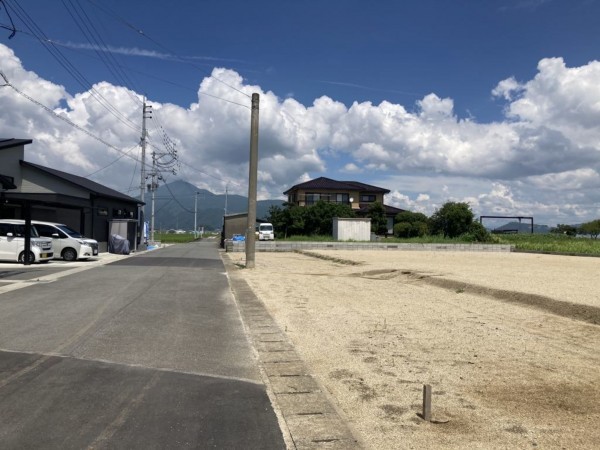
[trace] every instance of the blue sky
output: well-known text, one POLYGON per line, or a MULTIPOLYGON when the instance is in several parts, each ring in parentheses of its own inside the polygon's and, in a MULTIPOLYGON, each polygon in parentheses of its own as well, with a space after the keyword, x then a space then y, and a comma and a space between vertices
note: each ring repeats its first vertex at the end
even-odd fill
MULTIPOLYGON (((164 132, 179 150, 182 166, 176 177, 220 193, 226 188, 245 195, 249 118, 247 94, 261 92, 260 196, 275 199, 292 184, 319 176, 363 181, 390 189, 389 204, 430 214, 446 200, 468 201, 477 214, 535 215, 543 223, 575 223, 600 217, 600 150, 595 129, 600 120, 598 64, 600 1, 541 0, 299 1, 178 1, 174 2, 93 0, 4 0, 0 5, 0 45, 3 52, 0 67, 13 86, 125 152, 139 142, 139 131, 124 128, 122 122, 93 102, 98 92, 122 115, 141 126, 140 98, 145 95, 155 110, 150 136, 160 148, 164 132), (64 59, 61 65, 31 33, 53 40, 64 59), (9 40, 11 19, 18 33, 9 40)), ((137 151, 100 171, 122 155, 66 124, 7 86, 0 88, 0 98, 19 108, 19 114, 0 113, 1 136, 35 139, 27 151, 27 159, 83 175, 94 173, 95 180, 136 195, 137 151)))

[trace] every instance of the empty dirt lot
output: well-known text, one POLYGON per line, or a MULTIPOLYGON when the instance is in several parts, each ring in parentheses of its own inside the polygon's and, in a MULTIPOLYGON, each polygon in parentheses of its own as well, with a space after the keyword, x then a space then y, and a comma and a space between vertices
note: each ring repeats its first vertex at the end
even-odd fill
MULTIPOLYGON (((348 421, 364 447, 375 449, 433 448, 598 449, 600 433, 600 259, 509 253, 412 252, 400 251, 331 251, 296 253, 257 253, 255 269, 240 271, 294 345, 312 373, 348 421), (433 385, 432 423, 420 419, 423 383, 433 385)), ((243 263, 244 254, 229 254, 234 262, 243 263)))

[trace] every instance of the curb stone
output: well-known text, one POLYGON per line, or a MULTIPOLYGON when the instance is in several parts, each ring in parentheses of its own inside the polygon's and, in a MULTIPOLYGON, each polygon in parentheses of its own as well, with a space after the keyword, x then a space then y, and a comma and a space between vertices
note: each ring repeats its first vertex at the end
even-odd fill
POLYGON ((291 343, 275 322, 260 299, 256 296, 226 253, 222 252, 221 256, 227 272, 231 288, 253 345, 257 353, 261 369, 269 395, 278 415, 289 449, 359 449, 364 448, 353 435, 347 423, 338 412, 316 380, 310 374, 307 367, 295 350, 291 343))

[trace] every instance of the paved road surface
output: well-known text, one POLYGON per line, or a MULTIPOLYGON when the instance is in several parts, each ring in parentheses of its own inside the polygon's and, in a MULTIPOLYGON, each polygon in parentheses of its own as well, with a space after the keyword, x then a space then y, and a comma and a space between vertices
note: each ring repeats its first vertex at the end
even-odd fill
POLYGON ((265 449, 285 447, 281 432, 258 372, 255 355, 248 342, 214 243, 204 242, 167 247, 74 274, 49 283, 42 282, 20 289, 0 294, 0 448, 42 448, 46 449, 113 448, 142 449, 190 448, 265 449))

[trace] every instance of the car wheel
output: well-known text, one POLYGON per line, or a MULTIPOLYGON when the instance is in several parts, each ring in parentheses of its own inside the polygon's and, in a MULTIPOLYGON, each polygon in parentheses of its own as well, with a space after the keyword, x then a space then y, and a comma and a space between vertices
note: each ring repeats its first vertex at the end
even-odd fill
POLYGON ((77 258, 77 253, 74 249, 70 248, 63 249, 62 256, 65 261, 75 261, 77 258))
MULTIPOLYGON (((20 263, 24 263, 25 261, 25 251, 21 252, 18 258, 18 262, 20 263)), ((33 263, 34 261, 35 263, 35 256, 33 252, 30 252, 29 255, 29 262, 33 263)))

